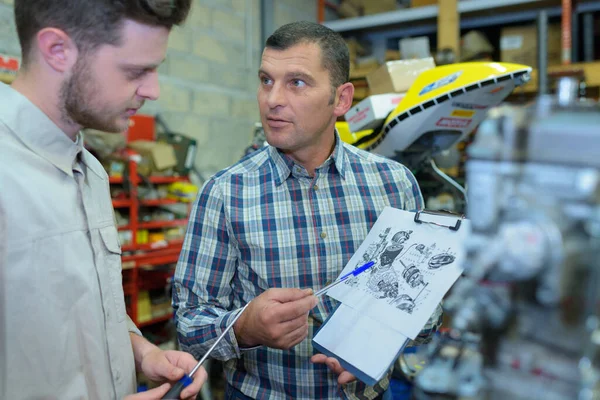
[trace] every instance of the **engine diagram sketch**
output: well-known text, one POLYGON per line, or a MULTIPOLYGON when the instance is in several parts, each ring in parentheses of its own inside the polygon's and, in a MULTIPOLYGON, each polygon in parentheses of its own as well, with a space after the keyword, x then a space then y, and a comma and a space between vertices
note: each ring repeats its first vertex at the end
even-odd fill
POLYGON ((446 265, 450 264, 455 261, 455 256, 449 253, 442 253, 434 256, 428 261, 428 265, 429 269, 437 269, 446 265))
POLYGON ((412 314, 413 310, 415 306, 414 300, 409 296, 405 294, 402 294, 397 297, 393 300, 392 300, 391 304, 394 305, 397 309, 402 310, 410 314, 412 314))
POLYGON ((446 228, 429 224, 414 224, 412 213, 391 208, 386 208, 374 225, 366 238, 344 269, 343 274, 370 261, 375 263, 371 269, 351 279, 346 280, 345 284, 331 290, 330 295, 341 302, 354 308, 364 307, 365 311, 379 317, 383 323, 404 321, 400 332, 410 337, 417 334, 453 283, 460 276, 463 256, 462 243, 464 235, 461 231, 451 231, 446 228))

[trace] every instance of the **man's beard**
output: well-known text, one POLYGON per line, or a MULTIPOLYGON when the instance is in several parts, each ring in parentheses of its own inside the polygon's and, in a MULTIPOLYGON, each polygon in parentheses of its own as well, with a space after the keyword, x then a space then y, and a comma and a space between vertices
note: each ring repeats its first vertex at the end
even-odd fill
POLYGON ((114 111, 93 102, 94 96, 98 95, 100 91, 93 77, 87 64, 81 57, 73 67, 72 75, 67 80, 63 82, 60 92, 61 116, 64 121, 69 124, 73 123, 85 128, 89 128, 107 132, 119 132, 124 130, 123 127, 119 126, 114 115, 114 111))

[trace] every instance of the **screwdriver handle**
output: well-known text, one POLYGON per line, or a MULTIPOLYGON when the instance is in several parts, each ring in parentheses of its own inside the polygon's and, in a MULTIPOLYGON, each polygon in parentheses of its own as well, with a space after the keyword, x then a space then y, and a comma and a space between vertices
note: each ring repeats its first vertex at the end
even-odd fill
POLYGON ((193 382, 192 378, 186 374, 170 388, 170 390, 164 395, 163 400, 179 400, 181 395, 182 391, 193 382))
POLYGON ((243 312, 248 306, 250 303, 249 301, 237 314, 209 349, 192 370, 189 375, 184 375, 177 383, 176 382, 161 400, 171 400, 180 399, 180 395, 184 388, 191 384, 193 381, 192 377, 196 372, 218 344, 227 334, 233 327, 235 323, 239 318, 243 312))

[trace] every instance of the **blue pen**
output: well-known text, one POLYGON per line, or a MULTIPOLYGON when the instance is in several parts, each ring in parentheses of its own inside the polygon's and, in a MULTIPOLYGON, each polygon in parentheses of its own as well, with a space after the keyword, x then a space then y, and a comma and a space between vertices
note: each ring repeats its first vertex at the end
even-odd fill
POLYGON ((316 292, 314 295, 317 296, 321 296, 333 287, 343 282, 351 277, 359 276, 358 275, 372 267, 375 263, 373 260, 363 265, 344 275, 337 280, 316 292))

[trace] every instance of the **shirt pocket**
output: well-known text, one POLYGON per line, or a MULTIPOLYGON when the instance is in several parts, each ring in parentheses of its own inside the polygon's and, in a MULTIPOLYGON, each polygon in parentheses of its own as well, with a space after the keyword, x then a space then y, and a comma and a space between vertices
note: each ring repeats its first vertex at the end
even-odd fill
POLYGON ((123 288, 122 280, 121 257, 122 253, 116 228, 112 226, 99 229, 102 241, 104 245, 102 257, 103 263, 102 268, 107 271, 110 290, 112 294, 114 302, 114 310, 119 322, 125 321, 126 313, 123 288))

